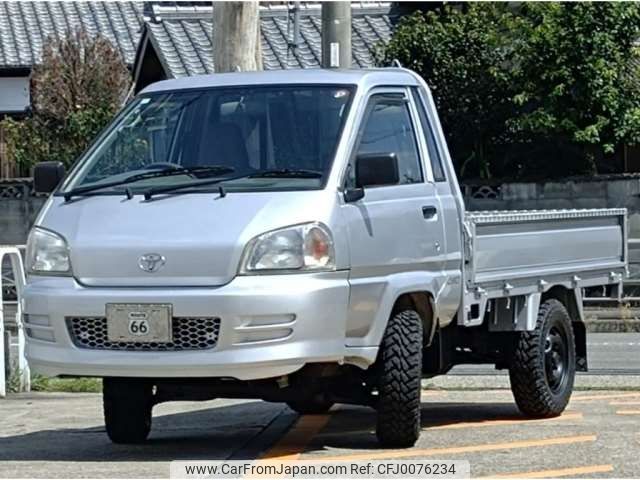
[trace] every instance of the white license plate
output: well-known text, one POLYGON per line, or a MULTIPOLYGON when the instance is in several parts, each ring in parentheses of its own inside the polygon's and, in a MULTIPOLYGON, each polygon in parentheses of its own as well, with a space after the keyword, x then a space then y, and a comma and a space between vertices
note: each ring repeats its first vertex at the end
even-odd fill
POLYGON ((109 341, 114 342, 167 343, 172 341, 172 305, 168 304, 106 304, 107 336, 109 341))

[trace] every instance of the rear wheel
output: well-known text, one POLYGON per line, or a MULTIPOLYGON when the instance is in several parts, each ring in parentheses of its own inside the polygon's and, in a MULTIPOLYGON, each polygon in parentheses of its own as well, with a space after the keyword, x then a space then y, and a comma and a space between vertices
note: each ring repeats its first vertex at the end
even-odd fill
POLYGON ((548 299, 540 307, 535 330, 521 333, 509 369, 511 388, 516 402, 520 410, 527 415, 535 417, 553 417, 561 414, 568 404, 573 388, 576 369, 575 340, 570 316, 562 303, 555 299, 548 299))
POLYGON ((103 403, 106 432, 112 442, 119 444, 134 444, 144 442, 150 434, 153 402, 152 385, 138 379, 128 379, 106 378, 103 381, 103 403))
POLYGON ((393 314, 387 326, 382 342, 379 354, 378 401, 378 414, 376 434, 380 444, 386 447, 400 448, 413 446, 419 437, 421 425, 421 413, 420 408, 421 386, 422 350, 423 335, 421 318, 415 310, 407 309, 393 314))

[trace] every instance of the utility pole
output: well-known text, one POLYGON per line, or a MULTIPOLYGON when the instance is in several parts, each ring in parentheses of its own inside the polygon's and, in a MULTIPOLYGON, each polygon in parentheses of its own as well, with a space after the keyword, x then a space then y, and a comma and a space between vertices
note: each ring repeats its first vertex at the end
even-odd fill
POLYGON ((344 1, 337 1, 333 2, 322 2, 322 68, 350 68, 352 55, 351 52, 351 6, 350 2, 344 1))
POLYGON ((260 35, 260 14, 258 1, 226 1, 224 2, 213 2, 213 57, 214 69, 216 73, 242 71, 262 70, 262 57, 260 35))

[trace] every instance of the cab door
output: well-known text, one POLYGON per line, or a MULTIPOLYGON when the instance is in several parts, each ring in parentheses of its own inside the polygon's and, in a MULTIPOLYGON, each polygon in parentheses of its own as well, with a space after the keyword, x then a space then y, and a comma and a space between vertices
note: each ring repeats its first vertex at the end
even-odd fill
POLYGON ((399 180, 397 184, 364 188, 364 198, 354 202, 344 202, 342 212, 347 226, 350 251, 351 271, 350 275, 351 293, 347 334, 349 346, 372 346, 377 335, 371 328, 375 318, 384 309, 385 290, 396 290, 392 284, 415 284, 415 290, 441 288, 433 283, 442 277, 444 236, 441 204, 427 155, 415 103, 409 91, 404 88, 385 88, 372 91, 366 101, 367 106, 360 121, 359 132, 352 150, 346 173, 345 188, 355 187, 355 159, 360 154, 395 154, 398 160, 399 180))

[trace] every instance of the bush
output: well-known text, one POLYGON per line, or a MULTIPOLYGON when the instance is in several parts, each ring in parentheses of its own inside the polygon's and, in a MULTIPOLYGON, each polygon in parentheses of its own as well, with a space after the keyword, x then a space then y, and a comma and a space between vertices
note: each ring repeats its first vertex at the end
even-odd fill
POLYGON ((102 380, 98 378, 89 378, 85 377, 73 378, 48 378, 37 375, 33 375, 31 380, 32 384, 32 391, 47 392, 87 393, 102 393, 102 380))
POLYGON ((634 44, 640 35, 640 5, 633 3, 551 3, 523 2, 514 7, 511 3, 466 3, 462 9, 446 6, 428 13, 417 13, 401 21, 389 44, 382 51, 381 62, 388 63, 397 58, 402 64, 419 72, 431 87, 455 163, 462 176, 534 178, 613 171, 612 154, 624 144, 637 144, 640 140, 640 85, 638 51, 634 44))
POLYGON ((23 174, 28 174, 30 167, 40 161, 61 161, 68 167, 88 146, 93 139, 119 109, 126 96, 130 82, 130 75, 121 57, 108 40, 99 36, 92 37, 79 30, 60 40, 48 40, 42 54, 42 62, 34 68, 31 83, 32 112, 30 116, 23 120, 6 119, 1 123, 6 133, 7 151, 23 174))
MULTIPOLYGON (((31 374, 31 391, 44 392, 58 392, 81 393, 98 393, 102 392, 102 380, 98 378, 81 377, 75 378, 52 378, 46 377, 36 374, 31 374)), ((13 368, 7 382, 7 391, 11 393, 19 392, 20 382, 20 371, 13 368)))

